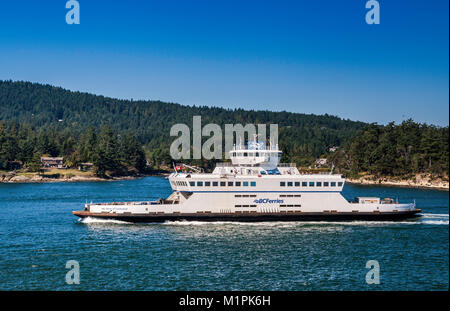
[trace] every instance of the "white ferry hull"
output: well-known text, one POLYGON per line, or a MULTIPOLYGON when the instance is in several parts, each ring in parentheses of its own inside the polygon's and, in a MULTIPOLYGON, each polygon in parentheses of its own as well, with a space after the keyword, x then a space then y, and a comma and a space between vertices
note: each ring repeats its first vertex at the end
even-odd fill
POLYGON ((228 193, 193 193, 181 204, 160 204, 153 202, 87 204, 84 211, 76 211, 72 213, 82 218, 87 217, 94 217, 132 222, 157 222, 186 220, 197 221, 242 221, 246 222, 269 221, 322 221, 377 220, 394 221, 416 216, 421 210, 415 208, 415 204, 374 204, 350 203, 337 192, 325 193, 310 193, 306 192, 300 193, 228 193))
POLYGON ((354 221, 358 220, 363 221, 395 221, 402 220, 414 217, 418 217, 419 210, 408 210, 410 211, 373 213, 367 212, 342 212, 338 213, 330 212, 317 212, 319 213, 297 212, 265 213, 205 213, 161 214, 157 215, 141 214, 134 214, 96 213, 80 211, 72 213, 81 218, 89 217, 116 220, 137 223, 159 223, 169 221, 226 221, 249 222, 286 221, 354 221))

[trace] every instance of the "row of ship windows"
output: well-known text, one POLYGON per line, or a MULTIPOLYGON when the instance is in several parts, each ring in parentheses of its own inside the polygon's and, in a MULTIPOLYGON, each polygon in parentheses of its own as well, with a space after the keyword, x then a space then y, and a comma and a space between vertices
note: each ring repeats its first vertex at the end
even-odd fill
POLYGON ((281 187, 286 187, 286 186, 290 187, 294 186, 296 187, 300 187, 300 183, 302 187, 336 187, 336 183, 338 187, 341 187, 343 184, 343 182, 312 182, 314 181, 308 182, 283 182, 285 181, 279 183, 281 187))
MULTIPOLYGON (((212 186, 215 187, 219 186, 224 187, 226 186, 231 187, 235 186, 238 187, 242 186, 247 187, 249 186, 254 187, 256 186, 256 182, 252 181, 252 182, 245 181, 241 182, 240 181, 232 182, 227 182, 221 181, 223 182, 212 181, 214 182, 206 181, 207 182, 200 181, 194 182, 196 181, 190 181, 189 186, 193 187, 195 186, 200 187, 204 187, 202 186, 208 187, 212 186)), ((280 187, 293 187, 291 186, 300 187, 316 187, 336 187, 336 185, 340 188, 343 184, 343 182, 312 182, 314 181, 308 182, 288 182, 282 181, 280 183, 280 187)), ((175 181, 175 186, 188 186, 187 182, 183 181, 175 181)))
MULTIPOLYGON (((220 185, 221 187, 225 187, 226 186, 231 187, 235 186, 238 187, 242 186, 246 187, 250 186, 252 187, 256 187, 256 182, 252 181, 252 182, 245 181, 241 182, 240 181, 232 182, 227 182, 221 181, 223 182, 212 181, 214 182, 206 181, 207 182, 199 181, 195 182, 190 180, 189 185, 189 186, 194 187, 194 186, 201 187, 206 186, 204 187, 209 187, 211 186, 216 187, 220 185)), ((182 181, 175 181, 175 185, 180 186, 186 186, 188 185, 186 182, 182 181)))
POLYGON ((266 155, 269 156, 276 156, 281 157, 281 152, 233 152, 232 151, 231 156, 244 157, 262 157, 266 155))

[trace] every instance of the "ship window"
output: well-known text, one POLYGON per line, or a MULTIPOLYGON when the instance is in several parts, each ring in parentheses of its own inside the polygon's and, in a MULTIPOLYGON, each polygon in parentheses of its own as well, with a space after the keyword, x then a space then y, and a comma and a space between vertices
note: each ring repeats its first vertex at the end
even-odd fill
POLYGON ((316 182, 316 186, 319 187, 323 186, 322 185, 322 182, 316 182))
POLYGON ((306 187, 307 186, 307 182, 302 182, 302 187, 306 187))
POLYGON ((336 182, 331 182, 331 187, 335 187, 336 186, 336 182))
POLYGON ((314 182, 309 182, 309 187, 314 187, 314 182))
POLYGON ((220 186, 223 187, 227 186, 226 185, 226 182, 220 182, 220 186))
POLYGON ((249 156, 248 155, 248 153, 244 152, 243 155, 245 157, 249 156))
POLYGON ((286 186, 286 183, 284 182, 280 182, 280 186, 282 187, 286 186))
POLYGON ((205 182, 205 186, 209 187, 210 185, 211 187, 211 182, 207 181, 205 182))
POLYGON ((248 186, 248 181, 244 181, 243 184, 243 186, 248 186))
POLYGON ((191 181, 189 182, 190 186, 195 186, 195 182, 193 181, 191 181))
POLYGON ((300 186, 300 182, 295 182, 295 186, 298 187, 300 186))
POLYGON ((235 195, 235 197, 241 197, 241 195, 235 195))
POLYGON ((338 182, 338 186, 340 187, 344 184, 342 182, 338 182))
POLYGON ((292 182, 288 182, 287 184, 290 188, 291 186, 292 188, 293 184, 292 182))
POLYGON ((218 186, 218 182, 217 181, 213 181, 213 185, 212 183, 213 186, 218 186))
POLYGON ((240 181, 236 181, 238 182, 235 182, 235 186, 240 187, 241 186, 241 182, 240 181))
POLYGON ((198 181, 197 184, 197 186, 203 186, 203 182, 202 181, 198 181))
POLYGON ((324 187, 328 187, 329 186, 329 182, 324 182, 324 187))
POLYGON ((228 186, 231 187, 233 186, 233 182, 228 182, 228 186))
POLYGON ((256 182, 253 182, 253 181, 249 184, 253 187, 257 186, 256 185, 256 182))

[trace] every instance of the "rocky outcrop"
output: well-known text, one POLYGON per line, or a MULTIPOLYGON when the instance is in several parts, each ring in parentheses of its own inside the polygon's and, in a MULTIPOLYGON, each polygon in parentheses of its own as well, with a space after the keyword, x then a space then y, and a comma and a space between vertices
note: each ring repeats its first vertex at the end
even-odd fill
POLYGON ((407 179, 387 177, 375 177, 370 175, 366 175, 357 179, 347 178, 347 182, 352 183, 368 185, 384 185, 395 186, 408 187, 431 188, 440 189, 449 191, 449 181, 442 178, 434 177, 427 174, 418 174, 413 177, 407 179))
POLYGON ((26 176, 22 175, 16 175, 18 176, 14 176, 7 181, 10 182, 16 182, 18 183, 23 182, 27 182, 31 179, 26 176))

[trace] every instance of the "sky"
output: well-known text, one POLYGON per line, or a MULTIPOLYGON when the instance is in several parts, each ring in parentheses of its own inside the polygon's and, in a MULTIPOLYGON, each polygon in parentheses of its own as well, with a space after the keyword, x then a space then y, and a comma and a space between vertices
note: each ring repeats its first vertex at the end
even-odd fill
POLYGON ((12 1, 0 0, 0 80, 22 80, 55 85, 72 90, 119 98, 159 100, 190 105, 337 115, 341 118, 383 124, 393 121, 397 123, 409 118, 419 122, 444 126, 449 125, 449 0, 380 0, 380 25, 366 24, 366 0, 277 1, 229 0, 154 1, 148 0, 80 0, 80 25, 66 24, 66 0, 32 0, 12 1))

